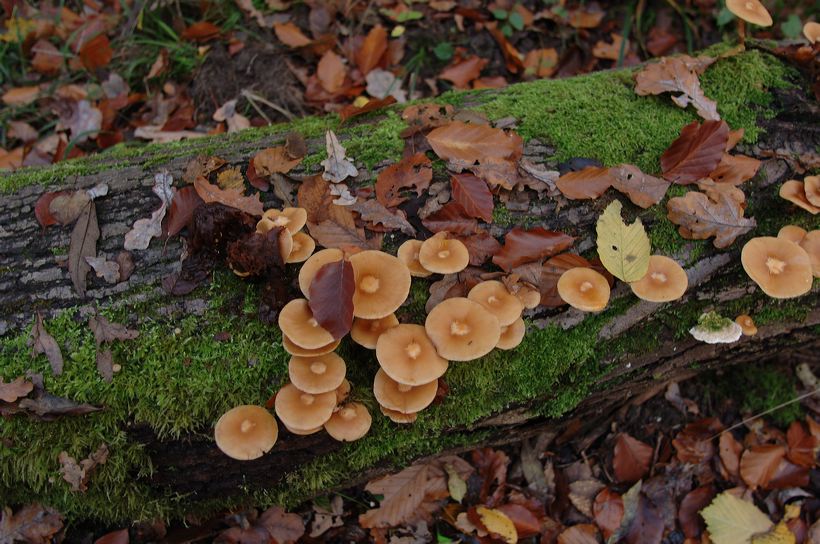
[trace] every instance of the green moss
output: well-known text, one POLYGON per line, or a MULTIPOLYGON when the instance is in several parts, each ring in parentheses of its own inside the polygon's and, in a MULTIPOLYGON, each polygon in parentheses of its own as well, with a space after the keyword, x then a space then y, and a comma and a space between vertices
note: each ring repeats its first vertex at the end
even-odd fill
POLYGON ((719 400, 727 398, 727 391, 744 391, 741 407, 744 416, 757 415, 784 404, 786 405, 770 413, 767 417, 772 419, 778 427, 785 428, 793 421, 802 417, 802 410, 798 402, 792 402, 798 395, 795 386, 795 379, 785 373, 784 369, 760 364, 752 364, 735 368, 731 373, 716 377, 713 383, 706 383, 706 395, 719 400))
POLYGON ((502 203, 496 203, 496 204, 493 210, 493 224, 504 227, 509 227, 514 225, 514 220, 512 215, 506 206, 502 203))

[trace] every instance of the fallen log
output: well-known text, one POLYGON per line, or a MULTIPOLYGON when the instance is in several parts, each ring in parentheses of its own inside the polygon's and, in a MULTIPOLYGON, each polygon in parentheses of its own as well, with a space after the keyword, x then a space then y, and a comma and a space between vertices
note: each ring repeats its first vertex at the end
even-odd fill
MULTIPOLYGON (((739 266, 739 251, 747 235, 726 250, 716 250, 709 241, 684 241, 667 218, 664 203, 642 212, 630 207, 629 214, 643 218, 655 251, 685 262, 691 286, 682 300, 665 304, 639 302, 623 284, 615 290, 608 310, 594 316, 567 309, 537 311, 530 315, 525 342, 515 351, 494 353, 478 361, 452 365, 446 376, 450 394, 410 426, 396 426, 380 414, 370 391, 377 364, 372 352, 346 342, 341 346, 355 398, 369 405, 375 421, 370 436, 343 446, 322 433, 300 438, 281 430, 276 448, 255 462, 236 462, 221 454, 212 443, 212 426, 221 413, 236 404, 264 404, 287 378, 287 360, 278 330, 257 320, 258 286, 243 282, 226 270, 218 271, 207 285, 184 297, 168 298, 159 281, 177 268, 183 247, 178 239, 154 240, 147 251, 134 251, 136 269, 128 281, 110 285, 90 275, 86 298, 78 297, 63 264, 71 228, 39 228, 32 209, 46 190, 87 188, 105 181, 110 193, 96 202, 101 234, 97 252, 111 258, 123 248, 123 237, 137 219, 149 216, 158 203, 151 190, 154 173, 165 168, 178 180, 192 156, 215 155, 243 168, 255 151, 282 143, 287 132, 297 130, 308 139, 308 155, 293 179, 319 173, 326 128, 335 130, 360 169, 359 183, 372 182, 378 169, 400 158, 402 151, 400 108, 341 125, 334 115, 225 136, 114 151, 41 169, 25 170, 0 177, 0 287, 0 376, 7 381, 30 371, 43 373, 46 392, 104 408, 99 412, 45 422, 18 415, 1 421, 0 432, 0 502, 16 504, 37 501, 54 506, 71 518, 114 522, 205 513, 242 504, 293 504, 330 489, 351 485, 424 456, 523 437, 534 432, 591 426, 633 397, 662 384, 710 369, 754 361, 787 360, 792 353, 815 353, 820 346, 820 288, 794 300, 776 301, 764 296, 739 266), (112 344, 114 360, 123 368, 106 384, 96 371, 94 338, 86 322, 98 306, 107 316, 140 331, 139 339, 112 344), (731 318, 744 312, 755 316, 760 333, 729 345, 702 345, 687 333, 702 313, 711 309, 731 318), (35 311, 40 311, 66 357, 64 374, 52 377, 45 357, 32 358, 26 343, 35 311), (72 492, 60 473, 60 451, 82 460, 105 442, 110 458, 89 477, 87 492, 72 492)), ((551 166, 574 157, 592 157, 609 166, 628 161, 657 174, 660 154, 694 116, 663 97, 635 97, 631 71, 622 70, 563 80, 527 83, 500 90, 445 95, 441 100, 500 119, 511 117, 525 140, 525 157, 533 163, 551 166)), ((777 187, 820 147, 820 111, 797 73, 767 53, 750 51, 720 61, 703 75, 703 86, 731 127, 747 129, 739 151, 765 161, 758 175, 743 186, 758 226, 751 235, 775 235, 780 227, 799 219, 806 228, 818 228, 820 223, 777 196, 777 187)), ((612 194, 595 201, 568 201, 559 210, 557 200, 547 197, 518 212, 499 205, 491 232, 498 237, 515 224, 540 225, 576 236, 575 250, 588 251, 594 246, 595 221, 612 194)), ((416 280, 408 303, 399 311, 403 321, 422 322, 428 282, 416 280)), ((282 203, 269 192, 262 199, 269 205, 282 203)))

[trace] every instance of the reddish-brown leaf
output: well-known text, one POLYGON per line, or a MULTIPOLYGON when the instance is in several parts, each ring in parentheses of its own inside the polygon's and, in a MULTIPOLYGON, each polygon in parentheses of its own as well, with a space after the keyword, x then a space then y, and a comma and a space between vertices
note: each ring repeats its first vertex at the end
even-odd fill
POLYGON ((343 107, 339 112, 340 121, 344 122, 354 117, 379 110, 397 102, 393 96, 388 96, 382 99, 370 99, 364 106, 357 106, 350 104, 343 107))
POLYGON ((409 126, 399 135, 403 138, 407 138, 420 131, 430 129, 441 126, 449 122, 454 112, 453 105, 425 104, 419 104, 406 107, 402 113, 402 118, 409 126))
POLYGON ((45 193, 36 201, 34 212, 37 219, 40 225, 45 228, 51 225, 57 224, 60 222, 50 213, 49 208, 50 204, 56 197, 68 194, 68 191, 60 191, 58 192, 51 192, 45 193))
POLYGON ((527 262, 537 261, 557 254, 570 248, 575 238, 563 233, 547 230, 541 227, 536 227, 528 230, 517 227, 506 233, 503 249, 493 257, 493 262, 504 270, 509 271, 513 268, 527 262))
POLYGON ((680 135, 661 156, 661 165, 664 178, 674 183, 681 184, 689 184, 709 175, 719 165, 725 149, 728 138, 729 128, 725 121, 715 121, 711 120, 699 125, 696 120, 683 128, 680 135))
POLYGON ((606 540, 620 527, 624 514, 624 504, 621 495, 613 491, 608 487, 599 492, 594 501, 592 508, 595 523, 597 524, 606 540))
POLYGON ((177 234, 190 223, 192 217, 195 209, 204 202, 197 192, 194 186, 186 186, 176 191, 173 198, 167 215, 165 219, 165 236, 169 237, 177 234))
POLYGON ((35 323, 32 329, 30 343, 32 350, 32 358, 39 354, 45 354, 50 363, 53 375, 61 375, 64 363, 62 354, 58 343, 48 332, 45 328, 42 316, 38 310, 35 319, 35 323))
POLYGON ((182 39, 189 41, 205 42, 215 38, 220 34, 220 28, 211 22, 205 21, 200 21, 193 24, 183 30, 181 34, 182 39))
POLYGON ((761 164, 759 160, 743 155, 731 155, 724 153, 721 160, 716 169, 709 174, 709 177, 717 183, 725 183, 733 185, 739 185, 755 176, 761 164))
POLYGON ((541 272, 538 287, 541 294, 541 305, 548 307, 558 307, 566 304, 557 293, 557 283, 563 273, 572 268, 581 267, 591 267, 591 263, 587 260, 579 255, 569 253, 565 253, 553 257, 544 263, 541 272))
POLYGON ((678 459, 683 463, 698 464, 710 461, 716 452, 711 437, 722 430, 722 426, 717 418, 704 418, 686 425, 671 442, 675 448, 678 459))
POLYGON ((744 217, 744 205, 735 198, 729 191, 710 191, 709 195, 695 191, 690 191, 682 197, 671 198, 667 203, 668 217, 674 224, 679 225, 679 233, 686 239, 706 239, 714 235, 713 245, 717 248, 725 248, 732 244, 737 237, 746 233, 756 226, 755 219, 744 217))
POLYGON ((616 480, 621 482, 632 483, 640 479, 648 472, 653 453, 652 447, 640 441, 625 433, 620 433, 617 437, 614 448, 613 467, 616 480))
POLYGON ((569 172, 559 177, 556 184, 559 190, 569 199, 594 199, 599 197, 605 193, 615 180, 614 176, 610 172, 609 168, 593 166, 589 166, 581 170, 569 172))
POLYGON ((662 540, 665 527, 665 522, 658 507, 651 502, 641 493, 638 498, 638 502, 634 516, 629 526, 626 537, 627 544, 660 544, 662 540))
POLYGON ((16 402, 19 398, 24 397, 32 391, 34 387, 33 383, 21 376, 6 384, 0 376, 0 401, 11 403, 16 402))
POLYGON ((477 220, 468 216, 459 203, 450 201, 439 210, 422 220, 423 225, 432 232, 440 232, 445 231, 455 234, 466 236, 476 232, 478 228, 477 220))
POLYGON ((281 544, 295 544, 304 534, 305 530, 304 523, 298 514, 288 513, 278 506, 274 506, 262 513, 259 517, 248 524, 238 527, 233 527, 224 531, 217 537, 216 541, 227 544, 267 544, 274 542, 281 544))
POLYGON ((130 544, 130 538, 128 529, 121 529, 123 530, 114 531, 106 534, 97 539, 94 544, 130 544))
POLYGON ((730 432, 725 432, 721 434, 719 441, 719 453, 720 459, 724 468, 729 475, 734 478, 739 478, 740 456, 743 450, 742 446, 734 437, 730 432))
POLYGON ((373 69, 378 66, 380 60, 388 48, 387 32, 380 24, 373 27, 363 41, 361 46, 355 56, 356 63, 363 76, 367 75, 373 69))
POLYGON ((740 461, 740 475, 743 480, 750 488, 754 489, 758 487, 766 487, 774 475, 786 453, 785 447, 774 444, 762 444, 754 447, 744 452, 740 461))
POLYGON ((766 485, 766 489, 785 489, 809 486, 809 468, 800 466, 793 463, 784 457, 778 465, 776 470, 766 485))
POLYGON ((264 176, 269 176, 275 173, 279 173, 283 174, 287 173, 300 163, 302 159, 298 158, 295 159, 289 156, 284 146, 278 146, 271 148, 267 148, 260 151, 252 158, 256 174, 264 176))
POLYGON ((475 266, 480 266, 501 250, 502 246, 498 241, 485 230, 479 230, 475 234, 468 236, 456 236, 468 249, 470 257, 470 265, 475 266))
POLYGON ((323 89, 329 93, 334 94, 340 92, 344 85, 346 74, 346 68, 341 57, 331 50, 328 50, 321 58, 317 66, 317 77, 323 89))
POLYGON ((54 75, 61 69, 63 62, 63 55, 52 43, 42 37, 34 45, 31 50, 34 56, 31 61, 32 67, 38 72, 48 75, 54 75))
POLYGON ((579 524, 570 527, 563 531, 557 538, 557 544, 599 544, 598 531, 594 525, 590 524, 579 524))
POLYGON ((492 223, 494 206, 493 197, 485 181, 471 174, 455 174, 451 176, 451 187, 453 200, 458 202, 469 216, 481 219, 488 223, 492 223))
POLYGON ((255 216, 262 216, 263 208, 258 192, 251 196, 245 196, 241 188, 222 190, 218 186, 211 184, 203 177, 198 177, 194 182, 194 186, 198 194, 205 203, 217 202, 227 206, 235 208, 255 216))
POLYGON ((541 529, 541 524, 537 517, 530 510, 519 504, 504 504, 495 509, 505 514, 513 523, 516 529, 518 538, 527 538, 539 534, 541 529))
POLYGON ((468 88, 470 82, 479 77, 481 71, 487 64, 490 60, 480 58, 476 56, 471 56, 466 59, 453 64, 447 67, 439 74, 439 78, 452 82, 455 87, 460 89, 464 89, 468 88))
POLYGON ((615 189, 628 196, 631 201, 638 206, 645 209, 660 202, 664 197, 670 185, 666 180, 645 174, 634 165, 624 164, 608 169, 613 179, 612 185, 615 189))
POLYGON ((387 167, 379 173, 375 186, 377 200, 383 205, 388 208, 397 206, 407 199, 399 193, 403 190, 412 189, 419 195, 429 186, 432 179, 432 163, 424 153, 417 153, 387 167))
POLYGON ((61 514, 56 510, 50 507, 44 507, 35 503, 21 508, 14 514, 10 507, 4 506, 0 511, 0 541, 9 543, 20 542, 36 544, 43 544, 54 541, 52 539, 63 527, 63 519, 61 514))
POLYGON ((489 24, 485 26, 498 44, 504 57, 507 70, 511 73, 516 74, 524 70, 524 65, 521 54, 498 27, 498 24, 489 24))
POLYGON ((678 513, 678 520, 686 538, 698 539, 703 532, 704 528, 704 522, 698 513, 710 503, 716 494, 716 491, 713 486, 710 485, 697 488, 686 494, 686 496, 682 499, 678 513))
POLYGON ((787 441, 788 447, 787 456, 791 462, 803 467, 812 468, 815 466, 816 462, 818 443, 817 439, 807 432, 801 421, 793 421, 787 432, 787 441))
POLYGON ((642 96, 667 92, 681 93, 672 97, 673 102, 681 108, 685 108, 691 103, 702 118, 712 120, 720 120, 716 103, 705 96, 700 86, 698 74, 717 59, 706 57, 694 58, 684 55, 677 57, 662 58, 659 62, 646 65, 636 76, 635 92, 642 96))
POLYGON ((312 43, 310 39, 302 33, 301 29, 291 22, 285 23, 273 23, 274 31, 278 39, 287 46, 294 48, 304 47, 312 43))
POLYGON ((484 158, 505 159, 520 156, 523 148, 523 141, 517 134, 488 126, 479 124, 468 124, 459 121, 455 121, 431 131, 427 136, 428 142, 439 157, 445 160, 458 160, 471 164, 477 161, 481 162, 484 158))
POLYGON ((353 268, 350 262, 345 260, 341 260, 326 264, 320 268, 310 285, 309 291, 310 295, 309 303, 314 319, 337 340, 345 336, 350 330, 353 319, 353 297, 355 286, 353 268))
POLYGON ((351 211, 345 207, 333 205, 332 212, 326 215, 327 219, 324 219, 317 223, 308 222, 308 230, 317 243, 327 248, 336 248, 357 247, 363 249, 380 249, 382 237, 378 236, 368 239, 364 230, 357 227, 351 211))
POLYGON ((474 449, 472 455, 472 463, 482 480, 481 488, 479 492, 480 499, 483 503, 492 508, 503 498, 507 480, 507 471, 510 461, 509 457, 502 451, 490 448, 474 449))
POLYGON ((367 199, 369 200, 355 202, 349 207, 354 211, 360 214, 361 219, 374 225, 370 227, 373 231, 373 226, 382 225, 385 231, 399 230, 410 236, 415 236, 415 230, 412 225, 408 222, 402 211, 392 211, 386 208, 375 199, 367 199))
POLYGON ((80 50, 79 54, 83 65, 87 70, 92 71, 107 66, 110 62, 113 56, 113 52, 109 40, 105 34, 101 33, 84 44, 80 50))

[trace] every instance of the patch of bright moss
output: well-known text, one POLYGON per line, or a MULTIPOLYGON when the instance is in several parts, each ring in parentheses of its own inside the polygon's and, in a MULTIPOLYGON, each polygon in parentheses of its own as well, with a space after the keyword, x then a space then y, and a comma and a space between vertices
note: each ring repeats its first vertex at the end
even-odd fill
POLYGON ((798 396, 795 386, 794 378, 785 373, 784 369, 760 364, 751 364, 734 368, 732 372, 715 378, 714 383, 706 385, 708 395, 718 399, 726 398, 726 392, 740 390, 744 392, 742 403, 740 407, 744 415, 749 416, 759 414, 785 404, 782 408, 776 410, 767 415, 778 427, 785 428, 793 421, 802 417, 803 412, 798 402, 790 402, 798 396))

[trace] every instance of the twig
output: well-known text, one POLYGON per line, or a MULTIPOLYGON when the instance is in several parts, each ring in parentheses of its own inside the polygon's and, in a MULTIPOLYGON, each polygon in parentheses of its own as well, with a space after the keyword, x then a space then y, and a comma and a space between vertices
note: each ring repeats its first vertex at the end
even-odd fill
POLYGON ((798 402, 804 399, 812 396, 820 392, 820 387, 811 391, 759 413, 753 416, 751 416, 709 438, 709 442, 723 434, 741 426, 753 420, 778 410, 786 406, 795 402, 798 402))
MULTIPOLYGON (((259 111, 258 106, 253 101, 257 101, 273 109, 284 116, 291 122, 295 119, 294 115, 290 112, 282 107, 252 92, 247 89, 243 89, 240 94, 245 98, 259 111)), ((265 115, 260 113, 265 119, 269 119, 265 115)), ((268 120, 269 124, 272 121, 268 120)))

